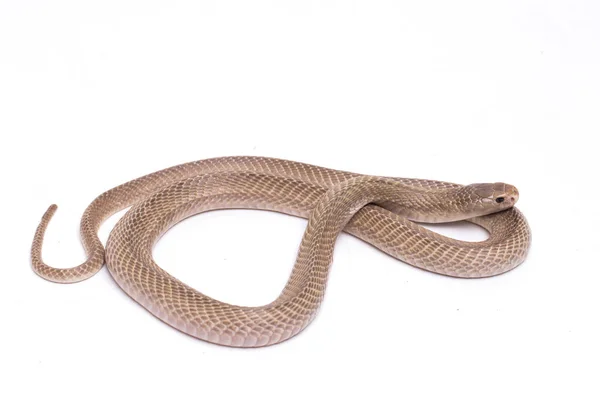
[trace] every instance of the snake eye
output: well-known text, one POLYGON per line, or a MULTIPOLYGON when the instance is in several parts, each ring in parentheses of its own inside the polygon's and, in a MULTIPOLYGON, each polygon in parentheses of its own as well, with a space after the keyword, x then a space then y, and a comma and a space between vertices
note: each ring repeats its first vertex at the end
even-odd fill
POLYGON ((497 197, 495 201, 498 203, 500 203, 504 202, 505 198, 503 197, 497 197))

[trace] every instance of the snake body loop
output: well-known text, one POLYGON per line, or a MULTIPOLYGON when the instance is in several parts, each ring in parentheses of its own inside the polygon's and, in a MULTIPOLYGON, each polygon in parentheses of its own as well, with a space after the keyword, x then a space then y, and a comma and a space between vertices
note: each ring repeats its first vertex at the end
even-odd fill
MULTIPOLYGON (((114 188, 102 194, 86 210, 81 221, 81 236, 88 258, 82 265, 67 269, 54 268, 42 263, 41 252, 44 231, 57 206, 49 207, 36 232, 32 247, 32 263, 34 271, 45 279, 61 283, 81 281, 95 274, 105 262, 111 274, 122 289, 154 315, 181 331, 209 342, 236 347, 255 347, 275 344, 294 336, 312 321, 323 299, 336 238, 343 230, 410 264, 433 272, 456 277, 481 277, 497 275, 516 267, 525 259, 530 243, 531 233, 524 217, 514 206, 519 194, 514 187, 504 184, 477 184, 464 186, 438 181, 367 176, 283 160, 257 157, 225 157, 183 164, 150 174, 114 188), (179 281, 160 268, 152 259, 152 247, 164 232, 184 218, 201 212, 226 208, 243 208, 269 210, 307 218, 308 222, 290 278, 279 296, 272 303, 258 307, 245 307, 228 304, 208 297, 179 281), (434 233, 411 221, 440 222, 466 219, 488 230, 490 237, 483 242, 463 242, 434 233), (111 231, 105 251, 97 235, 98 228, 107 217, 129 206, 133 206, 111 231)), ((364 327, 374 332, 385 330, 384 326, 364 327)))

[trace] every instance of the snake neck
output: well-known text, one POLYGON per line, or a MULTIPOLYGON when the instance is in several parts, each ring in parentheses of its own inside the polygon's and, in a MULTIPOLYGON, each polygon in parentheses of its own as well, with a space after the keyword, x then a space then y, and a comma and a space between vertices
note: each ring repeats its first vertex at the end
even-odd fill
POLYGON ((411 188, 407 191, 400 191, 396 194, 392 193, 390 197, 374 202, 378 205, 415 222, 432 223, 444 223, 465 220, 499 211, 485 205, 481 197, 476 194, 471 186, 463 186, 454 188, 434 189, 411 188))

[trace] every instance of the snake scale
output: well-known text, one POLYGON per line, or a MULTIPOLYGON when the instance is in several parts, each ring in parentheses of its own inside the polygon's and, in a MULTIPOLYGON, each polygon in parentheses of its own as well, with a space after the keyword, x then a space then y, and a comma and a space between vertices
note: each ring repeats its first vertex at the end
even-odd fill
POLYGON ((194 337, 217 344, 239 347, 257 347, 279 343, 299 333, 313 320, 323 299, 336 238, 344 230, 394 257, 419 268, 453 277, 485 277, 504 273, 523 262, 530 246, 531 234, 525 217, 514 205, 518 198, 517 188, 503 183, 461 185, 431 180, 371 176, 329 169, 302 163, 263 157, 222 157, 186 163, 149 174, 116 187, 100 195, 88 206, 81 220, 81 237, 88 258, 82 265, 67 269, 50 267, 44 263, 41 256, 44 232, 57 207, 53 204, 44 215, 35 233, 31 253, 32 266, 36 273, 47 280, 64 283, 76 282, 89 278, 106 265, 117 284, 136 301, 161 320, 194 337), (280 295, 272 303, 257 307, 231 305, 206 296, 167 273, 154 262, 151 249, 164 232, 186 217, 206 211, 233 208, 271 210, 309 219, 290 277, 280 295), (480 242, 464 242, 435 233, 414 222, 445 222, 467 220, 489 231, 489 238, 480 242), (105 250, 97 234, 99 227, 109 216, 128 207, 132 207, 111 231, 105 250))

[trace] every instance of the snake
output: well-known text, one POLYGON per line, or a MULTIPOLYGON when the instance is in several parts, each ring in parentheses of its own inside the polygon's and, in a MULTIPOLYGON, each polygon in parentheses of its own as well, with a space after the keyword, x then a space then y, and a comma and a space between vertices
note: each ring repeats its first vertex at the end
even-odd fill
MULTIPOLYGON (((491 277, 513 269, 525 260, 531 243, 531 230, 523 214, 514 206, 520 196, 516 187, 503 183, 480 183, 463 185, 434 180, 366 175, 275 158, 248 156, 231 156, 194 161, 157 171, 112 188, 98 196, 86 209, 81 219, 80 233, 87 260, 74 268, 57 268, 44 264, 42 257, 42 245, 47 226, 58 206, 52 204, 43 216, 35 233, 31 249, 32 270, 46 280, 62 283, 75 283, 91 277, 105 265, 120 288, 150 313, 178 330, 201 340, 230 347, 262 347, 282 342, 298 334, 313 321, 323 300, 336 240, 343 231, 412 266, 439 274, 462 278, 491 277), (153 260, 152 249, 162 235, 179 222, 195 214, 218 209, 251 209, 268 210, 304 218, 308 220, 290 276, 278 297, 266 305, 249 307, 226 303, 205 295, 166 272, 153 260), (450 238, 426 228, 426 223, 443 223, 466 220, 488 231, 488 239, 472 242, 450 238), (104 247, 98 236, 99 227, 110 216, 126 208, 130 208, 113 228, 104 247)), ((364 331, 379 335, 386 330, 385 320, 374 326, 363 326, 364 331)), ((359 287, 355 291, 369 301, 368 291, 359 287)))

